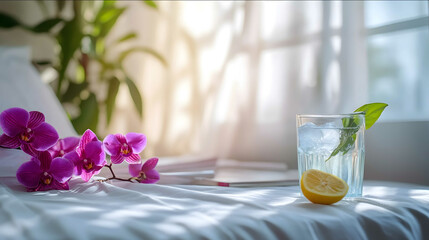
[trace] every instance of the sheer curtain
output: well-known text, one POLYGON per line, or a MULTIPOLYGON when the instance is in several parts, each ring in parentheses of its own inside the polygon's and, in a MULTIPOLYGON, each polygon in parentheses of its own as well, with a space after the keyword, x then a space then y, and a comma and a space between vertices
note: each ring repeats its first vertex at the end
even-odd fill
POLYGON ((133 111, 132 101, 124 89, 120 90, 115 118, 108 132, 140 131, 148 135, 149 143, 146 154, 163 156, 168 155, 197 154, 212 155, 250 161, 281 161, 296 169, 295 113, 332 113, 349 112, 367 101, 367 79, 365 38, 362 2, 272 2, 266 1, 228 2, 224 1, 208 2, 196 2, 160 1, 158 11, 146 8, 137 2, 120 2, 133 6, 119 22, 114 34, 120 35, 132 29, 139 32, 139 39, 117 48, 133 45, 144 45, 156 48, 167 60, 170 65, 166 68, 151 56, 134 54, 126 63, 126 69, 137 82, 144 97, 144 120, 140 120, 133 111))

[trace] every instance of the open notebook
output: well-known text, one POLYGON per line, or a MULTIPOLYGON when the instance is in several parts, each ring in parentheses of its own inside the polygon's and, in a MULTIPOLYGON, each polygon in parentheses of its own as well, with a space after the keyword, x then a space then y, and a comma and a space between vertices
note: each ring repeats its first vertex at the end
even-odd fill
POLYGON ((232 177, 224 178, 216 176, 214 178, 200 177, 196 177, 193 184, 198 185, 208 185, 228 187, 258 187, 281 186, 291 186, 298 185, 299 182, 298 177, 298 170, 287 170, 281 177, 275 178, 271 178, 269 175, 273 173, 269 171, 257 171, 239 170, 231 174, 232 177), (250 173, 253 177, 249 177, 243 178, 240 176, 249 176, 250 173), (261 177, 254 177, 258 175, 261 177))
MULTIPOLYGON (((298 185, 298 174, 296 170, 289 170, 285 163, 271 162, 245 162, 228 159, 218 159, 214 157, 206 156, 183 156, 179 157, 160 157, 158 166, 155 168, 160 174, 160 180, 156 184, 173 185, 207 185, 231 187, 247 187, 270 186, 279 186, 298 185)), ((127 162, 114 166, 116 175, 124 178, 129 176, 127 162)), ((99 175, 102 177, 110 177, 110 172, 103 168, 99 175)))
POLYGON ((217 159, 201 158, 200 160, 196 159, 193 161, 184 161, 182 165, 178 166, 176 171, 174 166, 164 166, 159 169, 161 176, 160 184, 180 184, 203 185, 208 185, 230 187, 250 187, 273 186, 283 186, 298 185, 298 174, 297 170, 288 170, 285 163, 271 162, 245 162, 228 159, 217 159))

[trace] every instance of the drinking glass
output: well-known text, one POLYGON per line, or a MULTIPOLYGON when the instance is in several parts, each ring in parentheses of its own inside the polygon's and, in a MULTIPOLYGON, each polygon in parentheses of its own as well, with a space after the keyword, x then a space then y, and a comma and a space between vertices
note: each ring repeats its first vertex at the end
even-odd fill
POLYGON ((358 113, 333 115, 297 115, 297 136, 298 168, 300 179, 304 171, 311 169, 317 169, 337 176, 345 181, 349 187, 346 197, 361 197, 364 171, 365 152, 364 143, 365 115, 362 111, 358 113))

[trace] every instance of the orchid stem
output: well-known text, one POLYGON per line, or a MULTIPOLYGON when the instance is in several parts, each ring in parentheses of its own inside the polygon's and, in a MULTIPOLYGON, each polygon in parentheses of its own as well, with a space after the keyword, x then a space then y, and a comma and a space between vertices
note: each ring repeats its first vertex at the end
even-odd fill
POLYGON ((109 169, 114 179, 115 177, 116 179, 116 176, 114 172, 113 171, 112 167, 112 163, 108 164, 107 166, 107 163, 104 167, 110 168, 109 169))
POLYGON ((117 176, 115 174, 112 167, 112 163, 104 165, 104 167, 108 168, 110 171, 112 175, 112 177, 100 180, 102 182, 108 181, 111 180, 116 180, 123 181, 134 182, 131 180, 135 180, 138 178, 133 177, 127 178, 129 179, 115 177, 117 176))
POLYGON ((115 180, 126 181, 132 182, 132 178, 127 179, 114 177, 109 178, 105 179, 105 181, 111 180, 115 180))

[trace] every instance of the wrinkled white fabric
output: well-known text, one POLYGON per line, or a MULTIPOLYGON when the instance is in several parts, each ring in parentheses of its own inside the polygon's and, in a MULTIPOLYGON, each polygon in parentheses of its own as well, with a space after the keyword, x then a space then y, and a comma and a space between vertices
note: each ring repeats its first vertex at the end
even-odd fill
POLYGON ((2 177, 0 181, 0 239, 423 239, 429 237, 429 187, 383 182, 373 182, 365 183, 364 198, 347 199, 330 206, 312 204, 300 195, 298 186, 290 187, 250 188, 234 188, 199 186, 184 186, 150 185, 121 182, 107 183, 91 182, 86 184, 79 179, 74 179, 70 181, 71 191, 55 191, 27 193, 15 178, 2 177))
POLYGON ((0 177, 14 177, 16 174, 17 169, 25 162, 29 161, 31 160, 31 156, 20 150, 16 149, 12 149, 0 148, 0 177))

